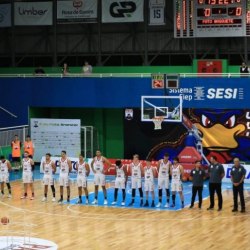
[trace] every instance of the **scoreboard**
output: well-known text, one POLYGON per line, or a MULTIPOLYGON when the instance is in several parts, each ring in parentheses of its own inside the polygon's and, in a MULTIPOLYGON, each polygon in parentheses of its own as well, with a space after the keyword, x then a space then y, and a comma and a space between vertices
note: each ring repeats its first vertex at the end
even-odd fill
POLYGON ((174 21, 174 32, 175 38, 208 37, 235 37, 250 36, 250 0, 174 0, 174 14, 175 12, 174 21))

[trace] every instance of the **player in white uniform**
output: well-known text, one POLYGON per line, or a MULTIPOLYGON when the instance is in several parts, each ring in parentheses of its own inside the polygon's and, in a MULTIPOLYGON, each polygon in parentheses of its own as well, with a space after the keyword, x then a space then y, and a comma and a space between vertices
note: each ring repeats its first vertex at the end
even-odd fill
POLYGON ((149 205, 148 199, 149 193, 150 192, 151 192, 152 202, 151 207, 155 207, 154 198, 155 198, 154 191, 154 180, 155 174, 154 169, 151 165, 151 162, 148 158, 146 161, 146 166, 144 168, 144 175, 145 181, 144 186, 144 190, 146 193, 146 201, 144 205, 144 207, 148 207, 149 205))
POLYGON ((59 177, 60 193, 60 198, 58 202, 60 204, 64 203, 63 202, 63 188, 66 187, 67 189, 67 202, 70 202, 70 191, 69 174, 72 169, 72 164, 70 160, 70 159, 67 158, 66 151, 62 150, 64 151, 61 151, 61 157, 59 161, 60 171, 59 177))
MULTIPOLYGON (((112 205, 115 205, 117 203, 118 191, 120 189, 122 189, 122 200, 121 205, 123 206, 125 205, 126 191, 127 174, 127 170, 126 166, 122 164, 121 160, 116 160, 115 165, 115 170, 116 176, 115 183, 114 200, 112 203, 112 205)), ((110 168, 112 168, 111 166, 108 170, 108 172, 110 168)))
POLYGON ((88 163, 85 162, 85 160, 81 154, 79 156, 79 160, 76 165, 77 175, 77 181, 79 198, 77 202, 77 204, 81 204, 82 202, 82 189, 84 189, 85 194, 86 198, 86 202, 84 203, 88 204, 88 196, 87 181, 87 177, 88 177, 90 172, 90 168, 88 164, 88 163))
POLYGON ((157 166, 158 174, 158 189, 159 203, 155 206, 157 207, 161 207, 162 202, 162 198, 163 190, 164 188, 166 191, 166 195, 167 201, 164 207, 168 208, 169 206, 170 195, 169 184, 169 177, 171 165, 172 165, 170 161, 169 160, 169 155, 170 154, 166 153, 164 154, 164 158, 159 161, 157 166))
POLYGON ((51 159, 51 155, 52 154, 48 153, 45 155, 45 159, 42 164, 44 174, 43 178, 44 190, 44 196, 42 200, 43 202, 47 201, 48 186, 50 185, 51 187, 52 192, 53 196, 52 201, 54 202, 56 201, 55 196, 55 191, 53 174, 56 172, 56 168, 55 164, 51 159))
POLYGON ((29 153, 26 151, 25 150, 23 161, 22 159, 23 177, 24 191, 24 195, 20 198, 22 199, 26 199, 27 197, 27 192, 28 186, 29 184, 32 194, 32 195, 30 198, 30 200, 33 200, 34 198, 34 191, 33 180, 34 162, 30 157, 29 159, 29 153))
POLYGON ((102 155, 100 150, 96 150, 96 155, 92 161, 91 164, 92 171, 94 172, 94 176, 95 194, 95 200, 91 203, 93 204, 97 204, 98 196, 98 189, 100 184, 102 187, 103 192, 104 196, 104 205, 106 205, 108 204, 107 197, 107 193, 105 183, 105 175, 104 164, 106 163, 110 168, 111 164, 106 157, 102 156, 102 155))
POLYGON ((1 190, 1 195, 3 198, 4 194, 4 184, 5 182, 8 188, 9 194, 8 193, 8 198, 11 198, 11 187, 9 181, 9 173, 11 170, 11 165, 9 161, 4 158, 6 157, 2 156, 0 158, 0 174, 1 190))
POLYGON ((129 204, 129 206, 135 205, 134 204, 135 196, 136 192, 136 188, 140 189, 139 190, 140 196, 140 206, 144 205, 143 204, 143 197, 142 184, 142 180, 143 168, 141 163, 139 159, 139 155, 138 154, 134 154, 136 155, 133 155, 133 162, 129 165, 129 169, 131 174, 131 178, 132 194, 132 200, 129 204))
POLYGON ((182 177, 184 173, 183 166, 179 164, 179 160, 178 157, 175 157, 173 161, 173 165, 170 172, 172 177, 171 189, 172 193, 172 199, 173 205, 172 203, 171 207, 175 207, 175 203, 176 193, 177 191, 179 193, 182 204, 182 208, 184 208, 184 201, 183 190, 182 181, 182 177))

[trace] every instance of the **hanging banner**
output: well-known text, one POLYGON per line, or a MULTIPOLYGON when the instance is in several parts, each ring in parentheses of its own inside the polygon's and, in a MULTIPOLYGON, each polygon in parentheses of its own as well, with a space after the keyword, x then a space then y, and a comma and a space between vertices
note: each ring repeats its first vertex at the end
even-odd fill
POLYGON ((97 0, 59 0, 61 1, 57 1, 57 22, 60 23, 92 23, 97 22, 97 0))
POLYGON ((114 23, 135 22, 143 22, 144 20, 143 12, 144 6, 144 1, 140 0, 132 0, 128 1, 122 0, 103 0, 102 3, 102 22, 105 23, 114 23))
POLYGON ((0 4, 0 27, 10 27, 11 25, 11 4, 0 4))
POLYGON ((165 0, 150 0, 149 3, 149 25, 165 25, 165 0))
POLYGON ((37 26, 48 25, 52 25, 52 2, 15 2, 14 5, 14 22, 16 26, 21 26, 19 25, 26 26, 37 26))

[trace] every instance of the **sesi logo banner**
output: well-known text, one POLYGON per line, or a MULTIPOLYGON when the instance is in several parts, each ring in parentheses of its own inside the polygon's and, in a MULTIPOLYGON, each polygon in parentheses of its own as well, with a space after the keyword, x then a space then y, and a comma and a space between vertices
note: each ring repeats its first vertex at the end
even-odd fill
POLYGON ((143 13, 144 1, 138 0, 132 0, 128 1, 122 0, 104 0, 106 1, 102 1, 102 22, 105 23, 112 23, 117 22, 115 23, 130 22, 143 22, 144 18, 143 17, 143 13))

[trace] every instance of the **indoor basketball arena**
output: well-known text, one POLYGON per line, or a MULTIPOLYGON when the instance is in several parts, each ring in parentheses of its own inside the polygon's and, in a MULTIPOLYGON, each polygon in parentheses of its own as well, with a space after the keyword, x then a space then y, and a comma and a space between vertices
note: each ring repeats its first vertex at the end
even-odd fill
POLYGON ((217 250, 250 249, 248 234, 250 219, 250 70, 248 65, 250 49, 250 0, 0 0, 0 208, 0 250, 14 249, 83 250, 157 250, 212 249, 217 250))

